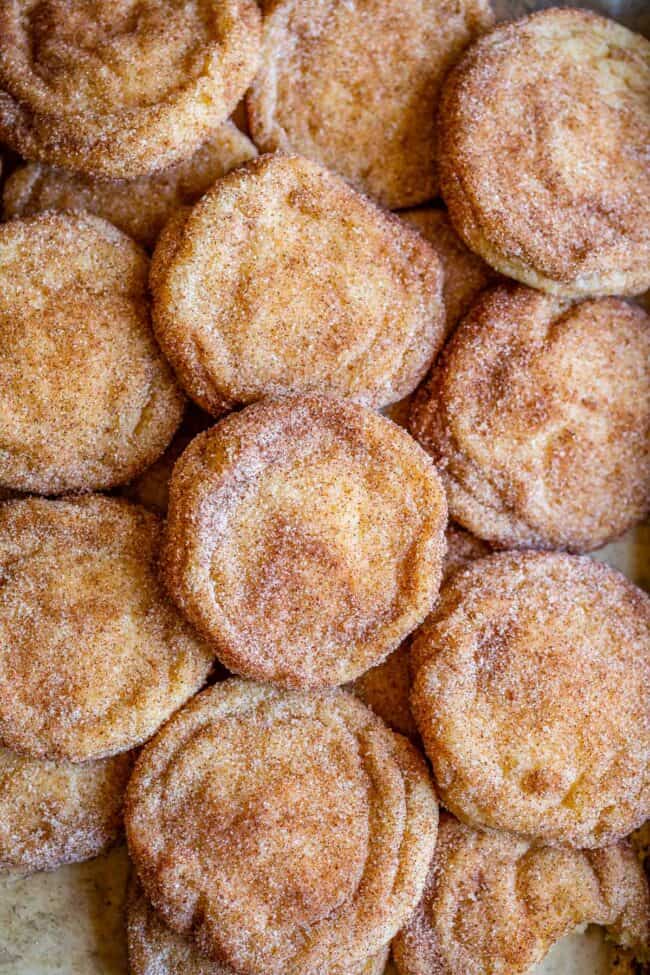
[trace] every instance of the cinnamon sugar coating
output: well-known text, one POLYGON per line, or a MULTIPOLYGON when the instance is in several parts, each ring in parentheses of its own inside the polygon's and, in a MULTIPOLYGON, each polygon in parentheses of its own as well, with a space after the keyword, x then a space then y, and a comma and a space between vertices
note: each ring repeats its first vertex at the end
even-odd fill
POLYGON ((459 320, 468 310, 477 296, 495 277, 494 270, 477 255, 468 250, 454 229, 445 210, 431 207, 423 207, 401 212, 400 217, 418 230, 434 248, 442 263, 444 275, 443 286, 443 296, 446 313, 446 335, 449 335, 459 320))
MULTIPOLYGON (((132 872, 127 901, 127 935, 130 975, 235 975, 232 969, 201 954, 190 937, 173 932, 162 920, 148 901, 137 876, 132 872)), ((350 975, 383 975, 389 949, 388 945, 357 969, 345 969, 350 975)))
POLYGON ((463 0, 447 6, 422 0, 362 0, 351 5, 324 0, 275 0, 264 4, 263 47, 260 69, 246 99, 253 140, 264 151, 298 152, 323 164, 390 209, 417 205, 438 195, 436 108, 444 74, 467 46, 494 23, 489 0, 463 0))
POLYGON ((436 850, 421 903, 409 922, 393 941, 393 955, 400 975, 483 975, 487 972, 503 975, 524 975, 543 959, 554 943, 586 923, 606 926, 610 938, 627 947, 640 960, 650 958, 650 897, 646 880, 631 848, 625 842, 593 852, 533 847, 526 841, 501 832, 480 832, 463 825, 448 814, 442 814, 436 850))
POLYGON ((617 841, 644 822, 650 812, 650 597, 608 566, 584 557, 530 552, 496 554, 463 568, 443 586, 437 607, 414 637, 410 654, 416 675, 410 702, 445 805, 466 824, 507 830, 540 843, 595 849, 617 841))
POLYGON ((26 158, 108 179, 131 179, 167 167, 190 156, 231 113, 253 77, 259 57, 261 33, 260 13, 253 0, 98 0, 10 0, 0 6, 0 138, 26 158))
POLYGON ((441 483, 428 457, 408 434, 383 417, 358 405, 324 398, 288 398, 261 402, 231 415, 194 439, 176 464, 172 478, 162 570, 169 592, 193 624, 212 642, 219 660, 235 674, 296 687, 334 685, 350 681, 388 655, 427 616, 438 593, 445 547, 446 505, 441 483))
POLYGON ((216 961, 252 975, 324 975, 353 970, 385 945, 404 923, 420 898, 435 843, 438 808, 425 764, 407 740, 393 733, 358 700, 342 691, 297 693, 231 678, 199 695, 175 716, 141 754, 128 788, 125 819, 129 849, 146 893, 164 921, 177 933, 191 935, 199 949, 216 961))
MULTIPOLYGON (((349 689, 388 724, 394 730, 412 739, 417 737, 417 727, 411 713, 409 699, 411 684, 411 673, 408 638, 403 644, 380 664, 365 672, 350 685, 349 689)), ((487 544, 454 525, 449 525, 445 533, 447 546, 443 567, 443 583, 454 572, 471 561, 489 555, 491 550, 487 544)))
POLYGON ((149 738, 164 721, 206 681, 213 655, 168 602, 157 579, 156 564, 162 523, 152 514, 123 500, 90 496, 75 500, 31 499, 5 502, 0 507, 0 744, 34 757, 78 761, 103 757, 129 749, 149 738))
POLYGON ((179 206, 194 203, 218 178, 257 155, 254 145, 231 121, 221 124, 191 156, 159 172, 132 180, 100 179, 36 162, 26 163, 14 170, 6 182, 3 191, 3 210, 5 219, 29 216, 49 209, 85 210, 106 219, 146 247, 153 247, 162 227, 179 206))
POLYGON ((102 852, 116 840, 122 828, 122 802, 134 759, 129 753, 80 765, 31 759, 0 747, 0 870, 17 870, 23 873, 54 869, 62 864, 87 860, 102 852))
POLYGON ((536 292, 523 286, 503 284, 481 295, 450 339, 429 380, 416 396, 410 419, 410 431, 432 455, 446 486, 451 516, 475 534, 503 547, 563 548, 577 552, 593 550, 620 536, 650 509, 650 317, 639 307, 613 297, 575 303, 536 292))
POLYGON ((555 8, 541 11, 517 22, 501 25, 470 48, 446 79, 440 103, 440 167, 442 192, 455 228, 469 247, 500 272, 543 291, 571 297, 640 293, 650 286, 650 171, 647 162, 650 139, 650 41, 614 22, 584 10, 555 8))
POLYGON ((106 221, 86 214, 49 213, 0 225, 0 487, 46 494, 105 488, 127 481, 153 463, 163 452, 181 421, 185 400, 159 350, 150 325, 147 298, 148 261, 142 249, 106 221))
POLYGON ((179 214, 164 231, 153 258, 154 327, 159 341, 184 388, 199 405, 215 415, 264 397, 296 393, 329 393, 379 407, 404 397, 420 383, 444 338, 444 308, 441 292, 443 275, 439 259, 427 241, 397 218, 384 212, 321 167, 300 157, 265 156, 222 178, 184 218, 179 214))

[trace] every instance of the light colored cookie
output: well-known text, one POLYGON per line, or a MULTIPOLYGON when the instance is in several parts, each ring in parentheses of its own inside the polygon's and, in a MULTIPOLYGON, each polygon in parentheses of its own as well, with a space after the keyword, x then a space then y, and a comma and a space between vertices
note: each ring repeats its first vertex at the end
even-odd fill
POLYGON ((147 297, 148 260, 136 244, 107 222, 91 215, 49 213, 0 225, 0 487, 46 494, 107 488, 129 480, 153 463, 165 450, 182 418, 185 401, 155 341, 150 324, 147 297))
POLYGON ((226 121, 190 157, 158 173, 131 180, 115 180, 99 179, 35 162, 20 165, 6 181, 3 191, 3 209, 5 219, 29 216, 50 209, 84 210, 104 218, 146 247, 153 247, 161 229, 178 206, 194 203, 218 178, 257 155, 254 145, 232 122, 226 121))
POLYGON ((250 125, 254 140, 263 151, 298 152, 323 164, 391 209, 416 205, 438 195, 436 108, 444 74, 466 46, 493 24, 490 0, 461 0, 453 5, 423 0, 365 0, 351 4, 321 0, 277 0, 264 6, 263 60, 247 99, 250 125))
POLYGON ((159 342, 184 388, 199 405, 215 415, 266 396, 290 393, 329 393, 379 408, 410 393, 422 379, 445 337, 441 263, 431 247, 420 235, 355 192, 339 178, 303 158, 277 155, 263 157, 220 179, 194 208, 172 221, 163 234, 153 258, 154 325, 159 342))
POLYGON ((165 168, 190 156, 231 113, 256 71, 259 56, 261 31, 259 11, 254 0, 113 0, 109 3, 100 0, 10 0, 0 6, 0 138, 26 158, 110 179, 130 179, 165 168))
POLYGON ((201 694, 175 716, 141 754, 127 792, 126 824, 129 849, 146 893, 165 922, 177 933, 190 934, 201 951, 222 964, 255 975, 315 975, 353 970, 387 943, 409 916, 420 898, 435 843, 438 809, 425 763, 407 740, 393 733, 361 703, 343 691, 296 693, 231 678, 201 694))
MULTIPOLYGON (((411 684, 409 645, 408 639, 383 662, 367 671, 348 687, 351 691, 386 722, 394 730, 411 738, 417 738, 417 727, 411 713, 409 699, 411 684)), ((445 534, 447 546, 443 569, 443 582, 454 572, 469 562, 490 554, 491 550, 487 544, 454 525, 449 525, 445 534)))
POLYGON ((613 569, 592 559, 555 553, 524 553, 496 554, 462 568, 443 586, 437 607, 413 639, 411 654, 416 676, 410 702, 445 805, 467 825, 508 830, 541 843, 596 849, 619 840, 645 821, 650 811, 650 597, 613 569))
POLYGON ((133 761, 130 753, 80 765, 30 759, 0 747, 0 870, 16 870, 27 873, 54 869, 62 864, 87 860, 102 852, 115 841, 122 828, 122 802, 133 761))
POLYGON ((478 295, 495 276, 494 271, 477 255, 468 250, 455 231, 445 210, 431 207, 424 207, 400 212, 400 217, 416 228, 434 248, 442 263, 444 275, 443 291, 446 313, 446 335, 450 333, 478 295))
POLYGON ((650 896, 647 883, 631 848, 625 842, 596 851, 536 848, 525 841, 499 831, 479 832, 445 814, 441 817, 438 840, 423 899, 409 922, 393 941, 393 955, 400 975, 484 975, 488 972, 503 975, 527 975, 559 939, 586 924, 605 925, 612 939, 629 947, 638 959, 650 959, 650 896))
POLYGON ((184 622, 162 592, 156 570, 161 524, 154 515, 124 500, 90 496, 81 499, 52 501, 37 499, 4 502, 0 511, 0 743, 32 757, 79 761, 111 755, 131 748, 149 738, 166 719, 206 682, 213 654, 184 622))
MULTIPOLYGON (((235 975, 232 969, 201 954, 190 937, 173 932, 162 920, 149 903, 136 875, 132 872, 127 901, 127 935, 130 975, 235 975)), ((386 945, 382 950, 356 969, 348 969, 349 975, 382 975, 390 948, 386 945)))
POLYGON ((438 475, 426 454, 407 433, 374 412, 354 404, 325 398, 288 398, 261 402, 230 416, 194 439, 175 465, 172 480, 162 570, 169 592, 193 624, 210 640, 220 661, 233 673, 294 687, 336 685, 351 680, 386 657, 428 614, 438 593, 445 547, 446 503, 438 475))
POLYGON ((416 439, 431 453, 445 483, 452 517, 473 533, 501 547, 564 548, 577 553, 599 548, 639 522, 650 508, 650 317, 639 307, 615 298, 589 300, 577 303, 545 295, 520 285, 501 285, 481 295, 451 337, 428 382, 416 396, 409 426, 416 439))
POLYGON ((470 48, 446 79, 440 106, 440 165, 442 192, 455 228, 470 248, 500 272, 538 289, 570 297, 641 293, 650 286, 650 169, 647 163, 650 140, 650 41, 618 24, 584 10, 551 8, 497 28, 470 48))

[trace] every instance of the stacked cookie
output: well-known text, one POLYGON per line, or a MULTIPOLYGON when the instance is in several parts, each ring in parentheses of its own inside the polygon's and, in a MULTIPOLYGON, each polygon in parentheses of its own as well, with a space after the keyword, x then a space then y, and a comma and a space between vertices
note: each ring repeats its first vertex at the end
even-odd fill
POLYGON ((551 10, 496 28, 487 2, 272 0, 261 13, 251 0, 13 1, 0 6, 0 139, 23 159, 9 158, 0 239, 0 491, 0 825, 0 867, 39 871, 99 854, 125 829, 132 863, 126 926, 132 975, 381 975, 391 944, 400 975, 525 975, 560 937, 588 923, 603 925, 620 948, 616 965, 650 959, 650 895, 635 834, 650 816, 650 598, 616 571, 586 557, 640 522, 650 509, 650 319, 630 298, 650 288, 650 45, 641 36, 583 10, 551 10), (243 95, 248 135, 230 117, 243 95))

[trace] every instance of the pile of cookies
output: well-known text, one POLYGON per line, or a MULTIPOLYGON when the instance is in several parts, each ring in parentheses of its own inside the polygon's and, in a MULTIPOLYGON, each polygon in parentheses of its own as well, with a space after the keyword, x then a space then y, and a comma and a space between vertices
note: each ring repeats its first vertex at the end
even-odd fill
POLYGON ((650 288, 650 42, 616 23, 578 9, 552 9, 496 27, 488 0, 268 0, 261 12, 253 0, 8 0, 0 5, 0 128, 5 174, 0 245, 0 839, 0 869, 28 873, 94 857, 125 832, 132 864, 126 923, 131 975, 381 975, 390 949, 400 975, 524 975, 563 935, 594 922, 620 946, 617 971, 650 961, 650 894, 642 860, 650 809, 650 598, 616 571, 586 556, 641 522, 650 508, 650 318, 634 298, 650 288))

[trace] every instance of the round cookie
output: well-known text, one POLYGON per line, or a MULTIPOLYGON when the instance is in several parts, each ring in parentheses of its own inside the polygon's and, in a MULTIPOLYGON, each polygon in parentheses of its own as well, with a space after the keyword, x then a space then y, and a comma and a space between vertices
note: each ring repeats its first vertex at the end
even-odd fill
POLYGON ((418 230, 434 248, 442 263, 444 275, 443 294, 446 312, 446 335, 450 334, 456 324, 469 308, 477 296, 495 277, 493 270, 479 257, 467 249, 456 233, 445 210, 431 207, 422 207, 400 213, 400 217, 418 230))
MULTIPOLYGON (((411 686, 411 670, 408 639, 380 664, 367 671, 354 681, 348 688, 353 693, 386 722, 392 729, 413 739, 418 733, 410 708, 409 697, 411 686)), ((487 544, 454 525, 449 525, 445 533, 447 546, 443 567, 443 583, 454 572, 469 562, 490 554, 490 548, 487 544)))
POLYGON ((175 465, 172 477, 162 572, 170 594, 194 625, 214 644, 216 655, 228 670, 246 677, 297 687, 340 684, 353 679, 388 655, 429 613, 437 594, 441 576, 447 515, 443 489, 431 461, 408 434, 383 417, 358 405, 329 399, 288 397, 256 404, 230 416, 194 439, 175 465))
POLYGON ((496 554, 459 570, 443 587, 435 610, 413 639, 411 660, 416 673, 410 702, 445 805, 466 824, 507 830, 538 842, 594 849, 619 840, 645 821, 650 811, 650 597, 606 565, 584 557, 530 552, 496 554))
POLYGON ((81 765, 30 759, 0 747, 0 870, 16 870, 28 872, 54 869, 63 864, 90 859, 102 852, 117 838, 122 828, 122 806, 124 793, 132 768, 133 756, 129 753, 81 765))
POLYGON ((638 959, 650 958, 650 897, 648 886, 633 851, 624 843, 594 851, 584 851, 531 847, 529 843, 505 833, 475 831, 443 813, 436 848, 423 898, 414 915, 393 941, 393 954, 399 975, 414 975, 425 972, 440 975, 483 975, 487 972, 527 975, 542 960, 554 943, 586 923, 606 926, 611 939, 631 948, 638 959))
POLYGON ((152 514, 124 500, 91 496, 79 499, 53 501, 34 499, 4 502, 0 508, 0 744, 34 757, 83 761, 125 751, 144 741, 206 681, 213 655, 176 612, 161 590, 156 571, 162 523, 152 514))
POLYGON ((131 479, 155 461, 166 448, 182 418, 185 401, 157 345, 150 326, 147 298, 148 260, 137 245, 107 222, 87 214, 47 214, 0 225, 0 487, 46 494, 107 488, 131 479))
POLYGON ((436 108, 443 77, 464 48, 494 23, 489 0, 460 0, 452 6, 420 0, 364 0, 355 4, 335 3, 330 0, 277 0, 265 6, 261 67, 247 97, 250 128, 256 144, 264 151, 298 152, 323 164, 390 209, 412 206, 438 195, 436 108))
POLYGON ((153 258, 154 327, 161 346, 185 389, 200 406, 216 415, 261 398, 289 393, 329 393, 379 408, 410 393, 422 379, 445 338, 441 264, 433 249, 420 235, 355 192, 341 180, 306 159, 278 155, 263 157, 223 177, 184 217, 179 214, 164 231, 153 258))
POLYGON ((144 246, 152 248, 164 224, 179 206, 193 203, 221 176, 257 155, 254 145, 232 122, 226 121, 190 157, 158 173, 131 180, 98 179, 36 162, 20 165, 6 181, 3 192, 4 219, 29 216, 46 210, 84 210, 106 219, 144 246))
POLYGON ((215 960, 251 975, 293 975, 354 969, 383 948, 408 917, 420 898, 435 843, 438 807, 425 763, 407 740, 393 733, 360 702, 342 691, 299 693, 232 679, 205 691, 177 714, 142 752, 128 788, 125 819, 129 849, 146 893, 165 922, 178 933, 191 935, 200 950, 215 960))
POLYGON ((442 192, 455 228, 470 248, 500 272, 543 291, 573 297, 639 293, 650 287, 650 171, 647 160, 650 137, 650 41, 618 24, 584 10, 553 8, 498 27, 470 48, 446 79, 440 103, 440 168, 442 192))
POLYGON ((475 534, 501 547, 561 548, 576 552, 593 550, 620 536, 650 510, 650 318, 641 308, 615 298, 571 302, 536 292, 521 285, 501 285, 482 294, 451 337, 429 380, 416 397, 410 419, 410 431, 432 455, 446 486, 451 516, 475 534))
POLYGON ((256 71, 260 50, 261 32, 260 15, 255 0, 209 0, 187 3, 176 0, 68 0, 10 0, 0 6, 0 138, 26 158, 109 179, 130 179, 167 167, 190 156, 232 112, 256 71))
MULTIPOLYGON (((136 876, 132 872, 127 899, 127 938, 130 975, 235 975, 233 970, 219 962, 211 960, 199 952, 190 937, 173 932, 160 918, 148 901, 136 876)), ((388 945, 357 969, 344 969, 352 975, 383 975, 389 950, 388 945)))

